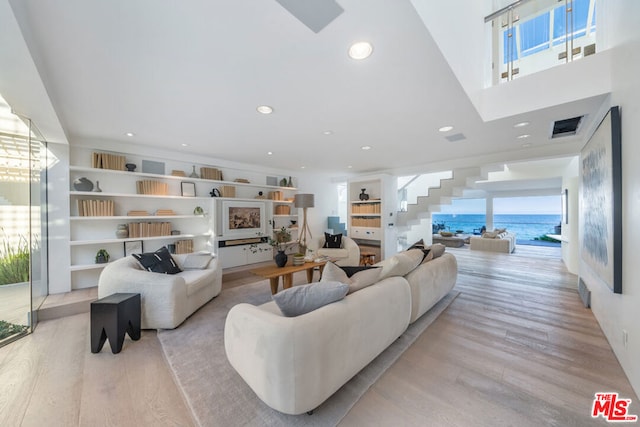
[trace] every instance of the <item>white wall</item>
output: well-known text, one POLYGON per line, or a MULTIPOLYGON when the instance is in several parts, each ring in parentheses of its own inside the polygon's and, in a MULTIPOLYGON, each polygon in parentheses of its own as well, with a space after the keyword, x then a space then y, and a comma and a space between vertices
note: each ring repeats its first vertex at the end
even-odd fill
POLYGON ((611 105, 620 105, 622 124, 622 150, 623 262, 622 295, 615 294, 590 273, 589 269, 581 261, 580 266, 580 274, 589 285, 592 295, 592 309, 630 381, 636 393, 640 395, 640 322, 638 316, 640 304, 640 265, 637 260, 640 249, 640 223, 637 219, 637 212, 640 212, 640 170, 637 166, 637 162, 640 157, 640 85, 637 80, 640 75, 640 31, 638 25, 640 14, 640 3, 636 0, 619 0, 598 3, 598 8, 603 8, 602 15, 603 21, 600 27, 607 30, 604 39, 613 47, 611 64, 612 86, 611 105), (628 346, 624 347, 622 341, 622 329, 628 330, 628 346))

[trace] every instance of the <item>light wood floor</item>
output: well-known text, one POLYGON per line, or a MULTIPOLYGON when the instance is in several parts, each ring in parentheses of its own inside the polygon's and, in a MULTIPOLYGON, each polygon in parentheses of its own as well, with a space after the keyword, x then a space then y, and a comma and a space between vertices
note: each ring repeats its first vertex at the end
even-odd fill
MULTIPOLYGON (((515 254, 494 254, 463 249, 446 249, 457 254, 460 272, 457 287, 461 293, 451 305, 360 400, 342 422, 342 426, 406 426, 605 425, 601 418, 594 422, 589 415, 594 392, 599 391, 618 391, 623 397, 633 399, 632 407, 638 415, 638 401, 591 312, 581 306, 575 287, 576 277, 567 273, 559 259, 559 249, 519 246, 515 254)), ((107 344, 98 355, 89 351, 89 314, 41 322, 33 334, 0 349, 0 426, 192 426, 194 422, 168 367, 154 331, 144 331, 139 342, 126 341, 122 353, 112 356, 107 344)), ((223 289, 252 282, 257 279, 237 269, 224 275, 223 289)), ((294 277, 296 283, 304 283, 304 273, 294 277)))

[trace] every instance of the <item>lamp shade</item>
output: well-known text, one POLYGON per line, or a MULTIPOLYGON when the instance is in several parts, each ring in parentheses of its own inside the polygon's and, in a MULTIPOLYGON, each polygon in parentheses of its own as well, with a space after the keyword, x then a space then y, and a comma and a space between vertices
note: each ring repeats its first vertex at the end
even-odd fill
POLYGON ((314 207, 314 194, 296 194, 294 197, 294 207, 299 208, 307 208, 314 207))

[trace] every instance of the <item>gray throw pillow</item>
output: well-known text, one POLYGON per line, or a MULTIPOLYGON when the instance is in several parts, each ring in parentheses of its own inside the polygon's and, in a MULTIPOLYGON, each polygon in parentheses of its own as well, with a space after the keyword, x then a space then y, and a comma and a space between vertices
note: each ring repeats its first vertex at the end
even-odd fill
POLYGON ((323 306, 342 299, 345 297, 349 289, 349 285, 339 282, 318 282, 305 285, 295 286, 275 294, 272 297, 284 316, 289 317, 295 317, 310 312, 323 306))

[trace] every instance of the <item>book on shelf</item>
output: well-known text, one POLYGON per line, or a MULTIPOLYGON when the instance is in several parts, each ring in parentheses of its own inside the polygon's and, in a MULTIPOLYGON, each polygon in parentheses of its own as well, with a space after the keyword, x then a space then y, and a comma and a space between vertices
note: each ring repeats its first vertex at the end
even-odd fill
POLYGON ((78 214, 80 216, 114 216, 114 202, 111 200, 96 200, 85 199, 81 200, 77 200, 78 214))
POLYGON ((95 168, 118 170, 122 171, 126 170, 125 163, 126 165, 126 160, 125 156, 118 155, 106 153, 94 152, 92 154, 92 167, 95 168))
POLYGON ((149 212, 145 210, 131 210, 127 212, 128 217, 129 216, 149 216, 149 212))

